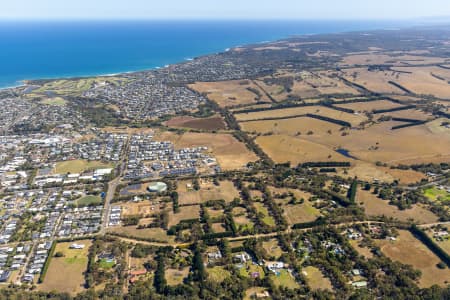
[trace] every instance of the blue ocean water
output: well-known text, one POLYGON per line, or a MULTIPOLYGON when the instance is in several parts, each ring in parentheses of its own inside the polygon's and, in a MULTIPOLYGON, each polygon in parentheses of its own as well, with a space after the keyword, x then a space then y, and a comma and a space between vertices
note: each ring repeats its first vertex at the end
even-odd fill
POLYGON ((223 51, 234 46, 284 38, 294 35, 328 33, 376 29, 395 28, 411 25, 397 22, 362 21, 235 21, 228 21, 63 21, 23 21, 19 22, 5 21, 0 22, 0 87, 19 85, 21 80, 30 79, 87 76, 149 69, 179 62, 192 57, 223 51))

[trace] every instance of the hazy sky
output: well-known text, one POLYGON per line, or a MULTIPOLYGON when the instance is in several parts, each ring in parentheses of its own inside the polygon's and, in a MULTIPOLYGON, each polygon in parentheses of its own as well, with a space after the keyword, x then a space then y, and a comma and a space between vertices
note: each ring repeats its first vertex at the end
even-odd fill
POLYGON ((131 19, 193 19, 197 18, 220 19, 230 18, 275 19, 283 18, 296 19, 398 19, 437 16, 450 16, 450 0, 445 0, 0 0, 0 19, 114 19, 120 18, 131 19))

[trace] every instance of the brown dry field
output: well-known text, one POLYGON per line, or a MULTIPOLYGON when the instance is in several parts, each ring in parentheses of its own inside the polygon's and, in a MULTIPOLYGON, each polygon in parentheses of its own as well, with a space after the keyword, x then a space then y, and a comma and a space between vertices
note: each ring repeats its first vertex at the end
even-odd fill
POLYGON ((298 118, 277 120, 255 121, 246 122, 240 123, 241 129, 248 132, 255 132, 263 134, 268 133, 278 134, 295 135, 298 133, 305 135, 311 130, 314 134, 323 135, 329 135, 328 131, 334 132, 338 132, 341 127, 335 124, 328 122, 311 118, 305 117, 300 117, 298 118))
POLYGON ((174 225, 176 225, 182 220, 194 219, 198 219, 200 215, 200 205, 192 205, 188 206, 184 206, 180 207, 180 211, 177 213, 173 213, 172 209, 169 213, 169 222, 168 226, 169 228, 174 225))
POLYGON ((236 207, 232 209, 233 219, 234 221, 238 227, 240 226, 244 226, 248 224, 251 224, 252 227, 253 225, 252 221, 248 218, 246 209, 242 207, 236 207))
POLYGON ((373 257, 373 253, 371 252, 369 248, 365 247, 361 247, 359 244, 359 241, 355 240, 351 240, 349 241, 351 245, 358 253, 358 254, 363 256, 367 259, 369 259, 373 257))
POLYGON ((225 232, 226 230, 223 224, 221 223, 213 223, 212 225, 212 229, 214 233, 225 232))
POLYGON ((380 247, 382 252, 391 259, 398 261, 402 263, 411 265, 415 268, 420 270, 422 274, 419 280, 419 286, 423 288, 431 286, 435 284, 445 287, 450 279, 450 268, 440 269, 436 266, 441 260, 431 252, 422 242, 417 239, 408 231, 400 230, 396 241, 382 240, 378 240, 377 243, 380 247))
POLYGON ((188 116, 178 116, 180 117, 175 117, 164 123, 166 126, 173 127, 187 128, 203 130, 219 130, 226 129, 226 125, 223 119, 219 116, 215 116, 208 118, 196 118, 188 116))
POLYGON ((154 204, 149 200, 144 200, 146 201, 134 202, 120 202, 116 204, 121 206, 123 210, 122 213, 124 216, 131 215, 146 215, 154 213, 160 211, 160 207, 159 204, 154 204))
POLYGON ((290 225, 298 223, 310 222, 315 220, 321 215, 320 211, 313 207, 311 202, 309 200, 312 196, 310 193, 294 189, 279 188, 269 187, 275 200, 278 204, 282 204, 283 214, 290 225), (285 199, 280 199, 276 198, 276 194, 282 194, 285 192, 292 192, 298 200, 304 199, 304 203, 295 205, 289 204, 290 196, 285 199))
POLYGON ((208 149, 217 160, 223 170, 230 170, 241 169, 247 165, 247 163, 256 161, 259 158, 254 153, 248 150, 246 146, 235 138, 230 134, 197 133, 189 132, 185 133, 182 135, 178 135, 172 132, 163 132, 154 138, 160 140, 172 141, 177 149, 188 147, 207 146, 208 149))
POLYGON ((235 198, 239 198, 239 193, 236 189, 231 181, 221 181, 220 186, 216 186, 212 183, 206 183, 200 185, 200 190, 196 191, 195 190, 189 191, 183 191, 183 189, 179 188, 177 190, 179 194, 179 201, 180 205, 193 204, 199 204, 205 202, 209 200, 219 200, 223 199, 227 202, 231 202, 235 198))
POLYGON ((233 112, 245 109, 266 108, 268 108, 272 106, 272 104, 270 103, 261 103, 263 104, 259 104, 249 105, 244 107, 234 108, 228 109, 232 112, 233 112))
POLYGON ((290 77, 294 77, 294 83, 290 92, 285 91, 283 87, 275 84, 271 85, 265 83, 264 78, 258 79, 258 84, 277 101, 282 101, 286 99, 288 95, 295 95, 304 98, 316 97, 321 95, 340 94, 351 94, 358 95, 358 91, 342 82, 341 80, 329 77, 327 72, 314 73, 308 72, 293 73, 288 71, 280 70, 274 75, 275 78, 290 77))
POLYGON ((218 104, 219 106, 224 107, 233 106, 243 104, 250 104, 259 102, 256 99, 257 95, 246 88, 250 88, 259 90, 261 94, 260 102, 271 102, 263 92, 253 83, 249 80, 232 80, 230 81, 208 82, 198 82, 194 84, 190 84, 189 87, 201 93, 206 93, 208 98, 218 104), (240 84, 245 82, 248 84, 240 84))
POLYGON ((132 238, 142 239, 146 239, 150 238, 160 242, 174 242, 174 236, 168 236, 165 229, 159 228, 155 228, 137 229, 136 226, 120 226, 116 227, 109 227, 108 232, 116 233, 128 236, 132 238))
POLYGON ((219 209, 217 210, 213 208, 209 208, 207 207, 205 208, 211 219, 212 218, 219 218, 224 216, 224 211, 223 209, 219 209))
POLYGON ((416 94, 430 94, 442 98, 450 98, 450 91, 448 82, 450 78, 450 71, 436 67, 426 67, 397 67, 389 71, 369 71, 365 68, 346 69, 344 72, 344 77, 348 80, 364 86, 371 91, 382 93, 386 93, 405 94, 405 92, 398 88, 388 83, 390 80, 397 83, 416 94), (444 80, 439 79, 431 75, 434 74, 444 78, 444 80), (412 72, 411 74, 401 72, 412 72))
POLYGON ((413 74, 401 74, 398 79, 393 81, 398 83, 413 92, 417 94, 431 94, 438 97, 443 98, 450 98, 450 86, 447 81, 450 81, 450 70, 446 70, 438 67, 396 67, 395 70, 413 72, 413 74), (443 77, 444 80, 442 80, 432 76, 432 74, 439 75, 437 76, 443 77))
POLYGON ((438 217, 428 210, 418 205, 414 205, 412 209, 400 210, 395 206, 389 204, 387 200, 383 200, 379 198, 371 192, 363 190, 358 190, 356 200, 358 204, 362 203, 366 214, 370 216, 380 216, 384 215, 388 217, 398 218, 401 221, 407 221, 412 218, 421 224, 427 224, 436 222, 438 219, 438 217))
POLYGON ((381 114, 377 114, 375 117, 375 120, 383 115, 390 116, 394 118, 405 118, 423 120, 427 120, 433 118, 432 114, 427 113, 417 109, 410 109, 406 110, 402 110, 400 111, 389 112, 381 114))
POLYGON ((383 182, 393 182, 394 180, 398 180, 400 184, 405 185, 418 182, 427 177, 422 173, 411 170, 390 169, 389 167, 379 167, 374 164, 361 161, 358 161, 353 164, 351 168, 345 169, 347 174, 344 173, 344 169, 338 170, 338 174, 343 177, 349 177, 353 178, 356 177, 361 180, 370 181, 377 179, 383 182))
POLYGON ((274 256, 277 260, 283 253, 283 251, 280 246, 277 239, 274 239, 276 238, 265 241, 263 241, 262 244, 263 249, 266 251, 269 256, 274 256))
POLYGON ((448 119, 444 118, 439 118, 432 121, 426 123, 427 128, 432 132, 437 134, 446 135, 450 135, 450 128, 441 125, 445 122, 448 122, 448 119))
MULTIPOLYGON (((425 125, 410 127, 397 130, 391 130, 391 127, 397 123, 391 122, 383 122, 369 127, 364 130, 351 130, 347 136, 343 136, 335 134, 319 137, 302 135, 301 139, 309 141, 321 147, 328 148, 329 151, 341 147, 348 150, 350 154, 363 161, 374 163, 378 161, 384 162, 393 165, 412 161, 416 163, 425 162, 429 162, 446 161, 450 153, 450 134, 446 135, 434 133, 425 125), (374 147, 379 147, 375 151, 374 147)), ((320 157, 316 157, 318 160, 327 161, 327 155, 320 157)))
POLYGON ((261 147, 263 151, 273 159, 277 163, 291 162, 292 167, 301 163, 307 162, 328 161, 351 161, 351 159, 345 157, 326 146, 299 138, 286 135, 274 135, 270 136, 261 136, 256 139, 256 143, 261 147))
POLYGON ((170 268, 165 270, 165 278, 167 282, 168 285, 175 285, 182 284, 185 277, 186 278, 188 276, 189 272, 189 268, 187 267, 180 270, 181 269, 172 269, 170 268))
POLYGON ((401 74, 397 72, 389 71, 368 71, 367 68, 354 68, 352 69, 347 69, 343 71, 343 77, 348 80, 355 83, 363 86, 373 92, 383 93, 390 94, 405 94, 405 92, 398 88, 388 83, 390 81, 399 82, 397 81, 401 76, 410 75, 408 74, 401 74))
POLYGON ((307 266, 309 267, 303 268, 302 274, 306 277, 308 286, 313 290, 317 290, 319 289, 326 290, 330 290, 330 292, 333 288, 330 279, 324 276, 320 269, 317 268, 312 266, 307 266))
POLYGON ((367 117, 361 115, 357 115, 344 112, 321 106, 308 106, 304 107, 299 107, 280 109, 257 112, 238 114, 234 115, 238 121, 248 121, 262 119, 267 118, 297 116, 295 115, 314 114, 319 115, 335 119, 346 121, 350 123, 354 126, 358 125, 362 122, 367 120, 367 117))
POLYGON ((391 98, 395 100, 399 100, 405 103, 412 102, 416 102, 422 100, 420 97, 418 97, 407 95, 392 95, 391 98))
POLYGON ((61 258, 53 257, 51 259, 50 264, 43 283, 38 285, 38 289, 44 291, 49 291, 56 290, 59 292, 66 292, 73 295, 85 290, 84 285, 85 281, 84 274, 87 268, 88 261, 87 257, 89 248, 92 244, 91 240, 81 240, 76 242, 76 243, 85 245, 85 248, 79 250, 73 249, 69 249, 69 247, 72 242, 59 243, 56 245, 55 252, 62 251, 66 256, 61 258))
POLYGON ((393 64, 397 66, 408 65, 436 64, 443 63, 449 59, 437 57, 431 57, 416 55, 410 55, 413 54, 422 54, 420 53, 412 53, 408 54, 391 56, 387 53, 374 53, 368 53, 354 54, 344 57, 341 63, 343 65, 363 65, 386 64, 393 64))
POLYGON ((362 102, 343 104, 335 104, 335 106, 343 108, 352 109, 355 111, 360 112, 370 112, 374 110, 385 109, 390 109, 400 107, 403 105, 386 100, 377 100, 379 101, 362 102))

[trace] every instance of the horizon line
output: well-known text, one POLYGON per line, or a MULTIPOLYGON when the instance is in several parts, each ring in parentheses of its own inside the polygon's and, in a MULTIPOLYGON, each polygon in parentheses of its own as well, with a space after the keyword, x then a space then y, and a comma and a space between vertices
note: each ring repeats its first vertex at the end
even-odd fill
POLYGON ((154 17, 153 18, 139 17, 134 18, 120 17, 67 17, 35 18, 30 18, 4 17, 0 17, 0 22, 6 21, 11 22, 34 21, 399 21, 397 22, 406 21, 424 21, 443 20, 444 18, 449 21, 450 16, 443 15, 439 16, 408 17, 388 18, 367 18, 359 17, 337 18, 323 18, 319 17, 315 18, 310 17, 296 18, 268 17, 257 18, 249 17, 230 17, 218 18, 196 17, 182 17, 178 18, 174 17, 154 17))

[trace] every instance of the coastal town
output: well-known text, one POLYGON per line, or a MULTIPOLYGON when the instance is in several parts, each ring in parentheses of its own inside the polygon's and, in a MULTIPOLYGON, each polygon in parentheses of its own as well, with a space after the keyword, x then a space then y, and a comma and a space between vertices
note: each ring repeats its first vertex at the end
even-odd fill
POLYGON ((450 99, 449 30, 409 30, 294 37, 283 40, 236 47, 155 70, 105 76, 27 81, 23 86, 0 90, 0 291, 17 291, 54 299, 180 299, 378 299, 432 299, 431 295, 445 295, 450 282, 450 99))

